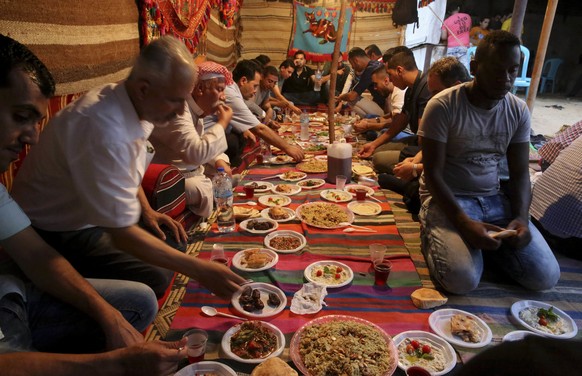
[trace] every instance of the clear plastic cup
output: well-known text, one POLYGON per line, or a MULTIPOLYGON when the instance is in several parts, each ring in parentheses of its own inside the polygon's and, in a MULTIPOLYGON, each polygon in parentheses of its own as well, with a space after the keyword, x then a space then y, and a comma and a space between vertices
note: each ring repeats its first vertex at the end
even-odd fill
POLYGON ((225 254, 224 249, 224 247, 220 244, 214 244, 211 253, 210 257, 210 261, 220 263, 226 266, 228 265, 228 259, 225 254))
POLYGON ((336 189, 341 190, 343 190, 345 186, 347 179, 347 177, 343 175, 336 175, 336 189))
POLYGON ((384 244, 374 243, 369 245, 370 255, 370 259, 371 257, 372 264, 375 264, 382 261, 384 258, 387 248, 384 244))
POLYGON ((204 360, 206 345, 208 338, 208 333, 201 329, 190 329, 182 336, 187 339, 187 354, 189 363, 196 363, 204 360))

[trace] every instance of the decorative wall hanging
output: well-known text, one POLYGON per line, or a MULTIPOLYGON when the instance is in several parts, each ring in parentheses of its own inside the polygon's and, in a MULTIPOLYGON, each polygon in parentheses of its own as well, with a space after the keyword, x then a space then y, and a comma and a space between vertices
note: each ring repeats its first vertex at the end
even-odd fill
POLYGON ((139 0, 138 4, 140 15, 140 30, 142 46, 164 35, 173 35, 181 39, 193 53, 206 29, 212 8, 219 10, 221 21, 226 27, 232 26, 242 5, 243 0, 139 0))
MULTIPOLYGON (((331 55, 334 49, 334 45, 337 41, 337 34, 340 10, 335 8, 313 7, 306 6, 298 2, 294 2, 294 21, 291 44, 288 54, 290 57, 298 50, 304 50, 306 59, 314 62, 331 61, 331 55)), ((347 7, 346 10, 343 33, 340 43, 340 50, 345 53, 346 52, 352 20, 353 12, 352 8, 347 7)))

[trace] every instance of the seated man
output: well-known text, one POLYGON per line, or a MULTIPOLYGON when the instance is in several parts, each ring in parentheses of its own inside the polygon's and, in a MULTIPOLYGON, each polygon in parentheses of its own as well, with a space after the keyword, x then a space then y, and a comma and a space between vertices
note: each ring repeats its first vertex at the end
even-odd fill
POLYGON ((379 47, 375 44, 371 44, 365 48, 365 52, 370 59, 373 60, 380 61, 381 63, 383 56, 379 47))
POLYGON ((336 99, 338 101, 347 101, 356 113, 362 117, 369 115, 382 116, 384 113, 383 108, 385 103, 386 97, 377 90, 372 80, 372 73, 377 69, 383 65, 376 60, 372 60, 366 55, 365 51, 358 47, 354 47, 349 51, 348 56, 350 64, 355 71, 360 72, 359 81, 352 87, 348 93, 339 95, 336 99), (362 97, 362 93, 367 90, 371 93, 373 100, 362 97))
MULTIPOLYGON (((389 189, 403 196, 403 200, 411 213, 418 214, 420 208, 419 185, 419 178, 423 170, 424 166, 422 162, 422 153, 419 146, 408 146, 401 151, 399 163, 395 165, 392 172, 379 174, 379 184, 382 188, 389 189)), ((430 92, 433 96, 445 89, 471 80, 469 74, 463 65, 454 57, 448 56, 441 59, 432 64, 428 72, 427 83, 430 92)))
POLYGON ((197 72, 191 54, 177 38, 165 37, 152 42, 142 50, 128 78, 117 84, 109 84, 93 89, 58 113, 44 129, 42 138, 26 158, 14 182, 14 197, 31 219, 33 225, 45 240, 67 258, 84 277, 120 279, 143 282, 152 288, 158 297, 162 297, 175 271, 194 278, 220 296, 229 299, 244 280, 223 265, 191 257, 169 246, 137 225, 141 212, 139 199, 140 185, 146 166, 146 141, 155 126, 163 126, 184 111, 185 100, 193 90, 197 72))
MULTIPOLYGON (((340 52, 338 57, 336 74, 337 72, 336 80, 336 84, 335 91, 333 95, 334 98, 342 94, 343 89, 346 82, 351 73, 351 68, 348 64, 343 61, 343 54, 344 53, 340 52)), ((323 66, 322 71, 322 99, 324 103, 328 103, 331 75, 331 61, 326 61, 323 66)))
POLYGON ((286 79, 281 90, 283 96, 296 105, 313 105, 320 102, 320 92, 314 91, 315 72, 309 67, 305 65, 306 63, 305 54, 302 50, 298 50, 294 55, 294 59, 295 69, 291 76, 286 79))
POLYGON ((417 69, 415 60, 411 50, 403 46, 392 48, 394 52, 387 64, 387 70, 390 80, 394 85, 402 90, 406 90, 405 98, 402 112, 393 116, 391 126, 375 140, 364 145, 359 153, 360 157, 367 158, 373 155, 373 161, 375 169, 380 172, 389 172, 392 166, 398 162, 400 151, 408 145, 418 145, 416 134, 419 122, 430 96, 427 85, 427 75, 417 69), (409 125, 412 135, 407 137, 401 138, 396 142, 391 141, 409 125))
POLYGON ((186 100, 184 112, 171 121, 168 126, 155 128, 149 139, 156 151, 152 163, 172 164, 178 167, 183 173, 186 180, 186 202, 190 210, 201 217, 209 217, 213 208, 213 187, 210 179, 219 167, 223 167, 228 174, 232 175, 228 157, 224 152, 227 147, 225 132, 232 116, 232 110, 223 104, 225 86, 233 83, 231 73, 223 66, 213 62, 203 62, 198 67, 198 80, 192 93, 186 100), (216 113, 218 117, 217 123, 204 130, 202 118, 216 113))
POLYGON ((295 69, 294 63, 292 59, 286 59, 279 65, 278 79, 277 83, 273 87, 271 91, 271 96, 269 102, 272 107, 278 107, 292 111, 295 113, 300 114, 301 110, 283 96, 281 92, 285 80, 291 76, 295 69))
POLYGON ((553 162, 541 175, 535 182, 533 189, 533 196, 530 211, 533 218, 553 249, 572 257, 582 259, 582 191, 581 187, 582 177, 582 137, 578 137, 574 142, 560 152, 553 162))
MULTIPOLYGON (((259 84, 260 78, 260 73, 256 64, 249 60, 241 60, 232 72, 234 83, 226 86, 225 93, 227 105, 232 108, 233 114, 227 134, 231 134, 230 139, 227 135, 227 141, 228 147, 226 152, 230 159, 232 164, 240 163, 241 156, 244 145, 244 140, 236 135, 243 135, 251 140, 251 142, 256 142, 256 136, 264 140, 269 144, 278 148, 297 161, 301 161, 304 156, 303 150, 299 147, 288 143, 275 132, 267 126, 259 122, 246 105, 244 100, 252 99, 255 94, 259 84)), ((207 116, 204 120, 205 127, 216 122, 215 116, 207 116)))
MULTIPOLYGON (((86 280, 58 253, 43 241, 30 226, 30 221, 9 195, 4 186, 0 185, 0 344, 0 367, 3 375, 100 375, 104 372, 111 375, 123 375, 147 362, 160 372, 170 372, 185 355, 185 351, 176 351, 184 342, 164 344, 158 341, 145 344, 139 331, 143 331, 152 320, 157 310, 157 303, 151 288, 136 282, 107 280, 86 280), (48 352, 72 352, 113 350, 119 348, 124 349, 88 355, 57 354, 48 352)), ((44 65, 27 48, 10 38, 0 34, 0 144, 4 145, 0 154, 0 172, 7 170, 11 162, 17 159, 21 149, 38 141, 38 122, 45 114, 49 98, 54 93, 55 85, 52 77, 44 65)))
POLYGON ((420 212, 422 247, 431 276, 449 293, 466 294, 478 286, 484 267, 484 258, 488 259, 495 268, 524 287, 533 290, 545 290, 553 287, 560 278, 559 265, 545 240, 529 219, 530 185, 528 166, 529 160, 530 115, 525 103, 509 92, 517 75, 520 63, 520 40, 512 34, 502 31, 494 31, 485 37, 478 47, 471 67, 475 77, 473 81, 444 91, 432 98, 427 107, 418 133, 422 138, 424 172, 420 187, 422 207, 420 212), (507 193, 499 191, 498 163, 505 155, 508 161, 509 177, 507 193), (512 236, 502 239, 490 236, 489 231, 500 231, 504 228, 516 231, 512 236))
POLYGON ((263 123, 273 128, 273 127, 278 128, 278 125, 272 123, 274 120, 275 115, 270 102, 272 91, 277 85, 278 79, 278 72, 276 68, 272 66, 269 66, 262 68, 260 83, 253 98, 249 100, 245 100, 245 102, 249 108, 259 119, 263 123), (260 111, 259 115, 256 111, 260 111))
POLYGON ((362 119, 353 125, 353 127, 355 132, 360 133, 366 132, 367 139, 371 141, 377 137, 378 133, 386 128, 389 128, 392 122, 392 117, 401 112, 404 101, 405 91, 398 88, 391 82, 384 66, 382 65, 375 70, 372 74, 372 80, 376 88, 386 99, 384 109, 385 116, 368 119, 362 119))

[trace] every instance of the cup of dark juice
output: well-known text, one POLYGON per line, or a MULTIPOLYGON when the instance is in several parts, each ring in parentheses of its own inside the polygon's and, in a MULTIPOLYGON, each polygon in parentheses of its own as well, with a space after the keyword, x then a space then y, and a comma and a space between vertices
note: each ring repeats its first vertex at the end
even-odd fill
POLYGON ((182 336, 187 339, 187 354, 189 363, 196 363, 204 360, 206 345, 208 338, 208 333, 201 329, 190 329, 182 336))
POLYGON ((392 263, 388 260, 383 260, 374 264, 374 270, 375 282, 374 282, 376 286, 387 286, 387 280, 391 271, 392 263))

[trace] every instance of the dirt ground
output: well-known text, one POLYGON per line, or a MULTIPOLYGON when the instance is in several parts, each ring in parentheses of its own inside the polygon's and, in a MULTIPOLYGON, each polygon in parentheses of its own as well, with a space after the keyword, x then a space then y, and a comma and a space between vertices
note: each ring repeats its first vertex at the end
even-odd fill
MULTIPOLYGON (((532 124, 533 134, 541 134, 545 136, 554 135, 564 125, 571 125, 582 120, 582 98, 578 97, 567 100, 563 94, 547 94, 536 98, 535 104, 532 113, 532 124)), ((520 97, 523 99, 523 93, 520 97)))

